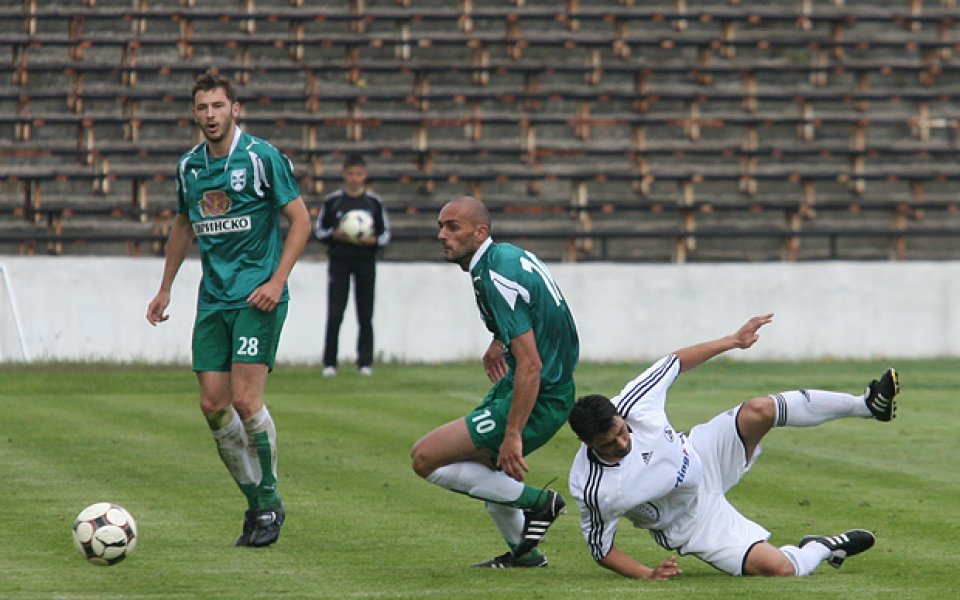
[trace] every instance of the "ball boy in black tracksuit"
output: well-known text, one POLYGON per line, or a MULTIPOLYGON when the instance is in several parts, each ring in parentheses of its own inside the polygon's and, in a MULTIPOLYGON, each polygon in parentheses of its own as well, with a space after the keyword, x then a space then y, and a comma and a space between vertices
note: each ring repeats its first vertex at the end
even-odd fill
POLYGON ((342 169, 343 186, 326 197, 315 225, 315 236, 328 247, 328 310, 323 358, 324 376, 336 375, 339 333, 349 294, 351 275, 354 279, 356 309, 359 331, 357 346, 357 365, 361 375, 372 375, 374 344, 372 321, 374 301, 377 251, 389 243, 391 234, 387 213, 379 196, 366 189, 367 170, 363 156, 351 154, 345 158, 342 169), (341 217, 355 208, 369 212, 374 221, 374 232, 370 236, 354 241, 347 237, 339 228, 341 217))

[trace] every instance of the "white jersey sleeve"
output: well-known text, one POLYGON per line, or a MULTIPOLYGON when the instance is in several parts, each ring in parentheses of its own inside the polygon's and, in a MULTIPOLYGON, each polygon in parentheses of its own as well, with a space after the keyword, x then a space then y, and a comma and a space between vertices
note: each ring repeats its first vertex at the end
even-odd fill
MULTIPOLYGON (((575 500, 579 510, 580 528, 592 557, 598 561, 602 559, 609 553, 613 546, 620 514, 616 514, 613 503, 609 497, 611 481, 607 481, 605 485, 601 485, 605 474, 608 480, 615 479, 619 481, 616 473, 606 473, 603 467, 589 457, 589 450, 583 445, 573 463, 569 480, 571 494, 575 500)), ((618 486, 613 482, 613 490, 618 486)))
POLYGON ((674 354, 669 354, 656 362, 636 378, 626 384, 619 394, 611 400, 617 408, 618 413, 630 423, 643 422, 649 423, 654 422, 658 423, 665 418, 665 407, 668 389, 673 383, 680 372, 680 363, 678 357, 674 354))

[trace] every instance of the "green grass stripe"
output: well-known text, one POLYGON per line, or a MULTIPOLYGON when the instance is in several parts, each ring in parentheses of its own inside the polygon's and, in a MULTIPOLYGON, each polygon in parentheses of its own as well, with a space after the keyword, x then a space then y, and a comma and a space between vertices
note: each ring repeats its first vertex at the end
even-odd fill
MULTIPOLYGON (((685 575, 670 582, 626 581, 596 566, 587 552, 573 510, 557 522, 544 546, 551 567, 532 571, 487 572, 468 568, 506 549, 480 503, 421 481, 410 469, 409 451, 415 441, 436 426, 459 417, 479 402, 489 386, 479 364, 423 365, 378 365, 374 378, 362 378, 346 367, 337 378, 323 379, 316 368, 281 366, 268 378, 267 403, 279 428, 279 490, 289 513, 279 544, 266 550, 232 548, 246 503, 223 467, 199 409, 196 379, 188 368, 73 364, 5 366, 0 373, 0 504, 5 537, 0 547, 0 599, 466 598, 503 599, 626 598, 778 598, 789 597, 921 599, 952 596, 960 581, 960 473, 954 463, 960 451, 956 389, 959 360, 898 361, 903 387, 898 420, 886 425, 867 420, 844 420, 809 429, 775 429, 764 441, 763 456, 729 498, 743 513, 771 530, 774 544, 795 544, 802 535, 863 527, 877 531, 878 546, 836 571, 824 565, 806 579, 731 578, 692 558, 679 558, 685 575), (86 565, 71 545, 70 526, 78 510, 100 499, 120 502, 133 513, 141 530, 137 553, 113 568, 86 565)), ((825 361, 798 363, 736 363, 720 360, 682 376, 671 391, 668 411, 675 426, 685 430, 750 397, 803 387, 859 392, 889 364, 872 361, 825 361)), ((530 482, 537 485, 557 476, 554 486, 566 494, 569 463, 579 444, 565 427, 552 442, 528 458, 530 482)), ((578 371, 578 391, 614 394, 643 367, 625 364, 584 365, 578 371)), ((623 522, 617 537, 617 545, 649 565, 668 556, 646 534, 623 522)))

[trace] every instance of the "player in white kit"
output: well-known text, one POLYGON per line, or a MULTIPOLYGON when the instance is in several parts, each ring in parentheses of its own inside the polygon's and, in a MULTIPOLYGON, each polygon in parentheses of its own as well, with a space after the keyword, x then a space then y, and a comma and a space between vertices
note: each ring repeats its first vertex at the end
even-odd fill
POLYGON ((593 558, 602 566, 628 577, 664 580, 682 573, 674 556, 650 568, 618 549, 614 543, 618 520, 625 516, 637 528, 648 529, 658 545, 683 555, 692 554, 730 575, 786 576, 807 575, 825 560, 838 568, 846 558, 874 546, 874 534, 858 528, 835 536, 805 536, 797 546, 788 545, 778 548, 767 542, 770 532, 737 512, 724 495, 751 468, 761 450, 760 441, 773 426, 811 427, 837 418, 860 417, 889 421, 895 416, 895 395, 900 391, 896 371, 891 369, 869 384, 863 396, 819 390, 796 390, 752 399, 693 428, 688 435, 673 429, 665 412, 667 392, 677 376, 728 350, 750 348, 758 339, 758 330, 772 321, 773 314, 755 316, 731 335, 678 350, 661 359, 628 384, 612 400, 598 394, 579 398, 568 420, 572 428, 583 443, 570 469, 570 490, 579 507, 581 529, 593 558))

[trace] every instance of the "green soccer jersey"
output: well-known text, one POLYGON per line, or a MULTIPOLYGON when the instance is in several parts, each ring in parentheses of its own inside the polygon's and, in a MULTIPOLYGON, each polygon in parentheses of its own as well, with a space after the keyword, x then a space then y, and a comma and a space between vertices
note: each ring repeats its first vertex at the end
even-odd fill
MULTIPOLYGON (((541 381, 544 385, 562 384, 571 381, 579 356, 579 340, 574 319, 559 288, 549 271, 536 255, 512 245, 488 240, 478 251, 471 262, 470 268, 477 304, 486 327, 499 340, 508 345, 512 339, 532 328, 542 364, 541 381)), ((512 377, 516 360, 508 351, 505 357, 512 377)))
MULTIPOLYGON (((255 288, 269 280, 278 265, 282 252, 283 241, 280 225, 280 209, 300 195, 290 160, 266 141, 247 134, 236 128, 232 146, 225 158, 208 156, 206 142, 196 145, 179 160, 177 174, 178 213, 189 217, 199 246, 203 271, 198 296, 198 309, 231 309, 246 307, 246 299, 255 288)), ((288 290, 284 288, 282 300, 288 300, 288 290)))

